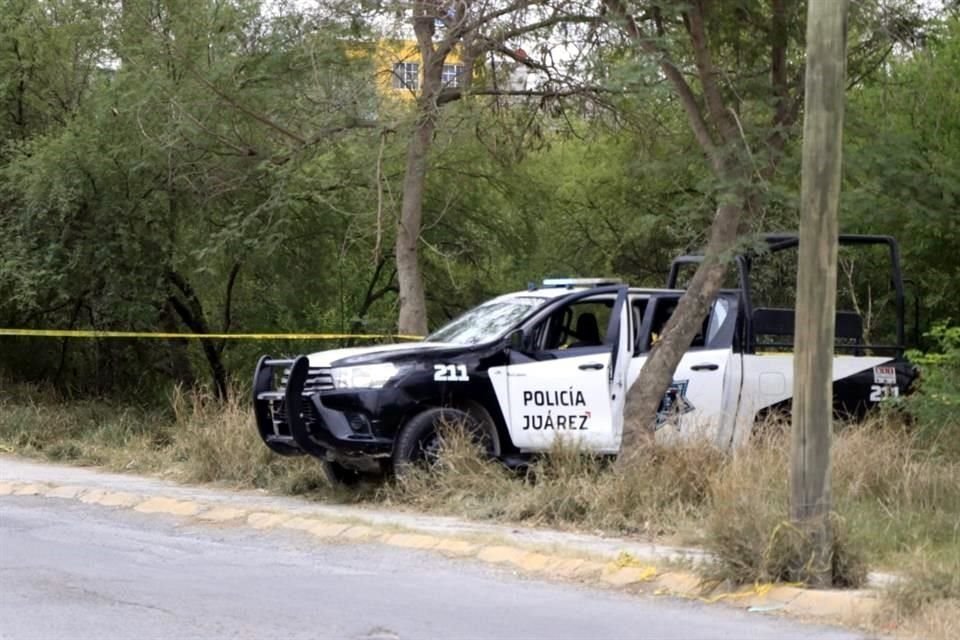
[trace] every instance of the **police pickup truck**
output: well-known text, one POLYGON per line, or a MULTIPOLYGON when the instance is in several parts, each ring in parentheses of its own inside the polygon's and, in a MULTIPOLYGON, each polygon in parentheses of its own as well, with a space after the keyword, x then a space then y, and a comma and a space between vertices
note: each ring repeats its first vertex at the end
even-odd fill
MULTIPOLYGON (((570 438, 595 453, 616 454, 620 450, 625 397, 683 292, 675 287, 682 268, 702 260, 702 256, 683 256, 672 263, 667 289, 644 289, 602 280, 545 280, 542 285, 496 297, 464 313, 419 342, 329 350, 286 359, 264 356, 255 367, 253 395, 257 428, 266 446, 283 455, 309 454, 320 459, 331 479, 345 480, 364 470, 406 466, 436 455, 440 426, 453 420, 469 425, 481 438, 490 454, 509 464, 520 464, 531 455, 548 450, 560 436, 570 438)), ((751 273, 757 257, 797 247, 797 236, 765 236, 765 251, 738 255, 734 263, 740 286, 722 290, 680 365, 659 410, 658 434, 669 437, 699 435, 727 449, 747 440, 759 416, 774 410, 788 410, 793 386, 793 309, 752 306, 751 273)), ((897 345, 863 344, 863 319, 852 310, 837 313, 834 393, 837 410, 857 416, 885 398, 906 393, 917 373, 904 358, 904 301, 897 246, 891 237, 841 236, 842 244, 878 244, 888 247, 893 266, 891 282, 895 292, 897 345)))

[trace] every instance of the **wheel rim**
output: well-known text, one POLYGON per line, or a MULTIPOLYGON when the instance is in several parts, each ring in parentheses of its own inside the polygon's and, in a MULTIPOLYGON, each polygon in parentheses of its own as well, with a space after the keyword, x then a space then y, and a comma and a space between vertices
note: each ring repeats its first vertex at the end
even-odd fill
POLYGON ((442 445, 442 441, 440 435, 435 428, 418 441, 416 461, 424 463, 428 467, 435 467, 439 462, 442 445))

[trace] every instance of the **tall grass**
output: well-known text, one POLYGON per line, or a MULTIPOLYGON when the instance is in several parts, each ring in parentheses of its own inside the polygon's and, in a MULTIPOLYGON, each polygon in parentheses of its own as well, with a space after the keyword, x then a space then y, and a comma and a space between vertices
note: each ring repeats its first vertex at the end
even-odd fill
POLYGON ((22 386, 0 394, 0 448, 49 460, 101 466, 112 470, 155 474, 185 482, 217 483, 233 487, 266 489, 282 493, 308 495, 315 498, 351 502, 363 499, 371 493, 370 489, 350 492, 328 485, 316 461, 308 457, 285 458, 272 453, 262 443, 256 431, 246 393, 236 389, 227 402, 221 402, 204 389, 185 391, 179 387, 171 389, 165 410, 150 410, 116 403, 108 399, 66 400, 52 389, 22 386))
MULTIPOLYGON (((717 576, 741 581, 796 578, 797 554, 803 543, 784 522, 787 511, 787 442, 777 431, 730 456, 701 441, 675 445, 649 444, 629 473, 618 472, 605 460, 562 444, 522 472, 513 472, 479 457, 465 438, 449 440, 437 468, 376 487, 349 491, 328 487, 318 464, 309 457, 285 458, 272 454, 258 439, 246 393, 238 391, 224 404, 203 392, 171 390, 168 407, 158 411, 101 400, 68 400, 47 389, 6 385, 0 392, 0 449, 56 460, 160 475, 190 482, 208 482, 306 495, 322 500, 375 502, 466 517, 637 536, 671 542, 706 545, 723 561, 717 576)), ((841 429, 835 439, 833 466, 834 529, 840 542, 834 561, 838 582, 855 584, 863 575, 862 557, 872 568, 891 569, 917 565, 917 557, 934 566, 960 567, 960 461, 924 447, 905 425, 889 419, 879 418, 841 429)))
POLYGON ((381 495, 386 501, 458 515, 524 522, 529 524, 579 528, 656 536, 675 533, 696 522, 709 498, 709 479, 723 463, 724 455, 708 445, 695 442, 679 449, 650 444, 645 453, 646 463, 628 475, 616 475, 607 459, 588 454, 573 446, 561 442, 547 455, 535 461, 523 473, 511 472, 497 464, 480 460, 468 441, 459 438, 445 444, 439 467, 433 471, 414 474, 395 484, 386 486, 381 495))

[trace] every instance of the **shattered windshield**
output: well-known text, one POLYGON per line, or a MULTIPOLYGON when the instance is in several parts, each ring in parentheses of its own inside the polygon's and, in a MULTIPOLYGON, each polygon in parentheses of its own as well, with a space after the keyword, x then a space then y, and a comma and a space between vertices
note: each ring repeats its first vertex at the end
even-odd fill
POLYGON ((545 302, 543 297, 517 297, 508 299, 494 300, 473 308, 442 327, 428 337, 426 341, 432 341, 464 345, 471 345, 492 340, 500 336, 545 302))

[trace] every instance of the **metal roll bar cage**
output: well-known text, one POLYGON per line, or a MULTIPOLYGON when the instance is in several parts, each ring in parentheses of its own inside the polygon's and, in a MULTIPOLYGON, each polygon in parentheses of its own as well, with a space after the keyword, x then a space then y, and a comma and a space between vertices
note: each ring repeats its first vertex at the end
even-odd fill
MULTIPOLYGON (((760 250, 750 250, 737 254, 734 258, 739 279, 741 304, 745 312, 743 316, 747 351, 751 353, 755 351, 756 344, 753 328, 753 313, 752 292, 750 284, 750 274, 754 258, 796 247, 800 244, 798 234, 771 233, 760 236, 767 246, 760 250)), ((849 234, 839 234, 839 245, 884 245, 888 247, 891 264, 891 283, 895 293, 897 345, 857 345, 861 348, 876 348, 895 349, 898 356, 902 355, 906 347, 905 338, 905 304, 904 281, 900 261, 900 251, 896 241, 892 236, 849 234)), ((676 289, 680 270, 685 266, 698 265, 703 262, 704 256, 700 254, 679 256, 672 261, 666 285, 670 289, 676 289)))

